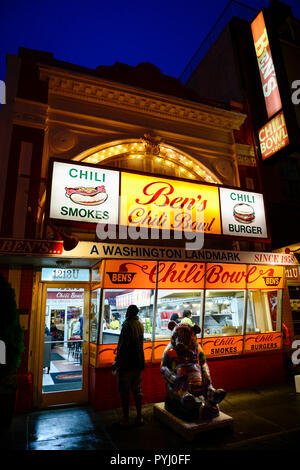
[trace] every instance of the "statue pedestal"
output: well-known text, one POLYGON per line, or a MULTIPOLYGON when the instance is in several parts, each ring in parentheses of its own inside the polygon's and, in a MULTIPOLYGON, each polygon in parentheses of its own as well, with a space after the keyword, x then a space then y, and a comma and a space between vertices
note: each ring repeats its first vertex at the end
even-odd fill
POLYGON ((233 423, 233 418, 230 416, 220 412, 219 416, 208 421, 204 421, 200 419, 193 422, 188 422, 184 421, 177 417, 172 414, 165 409, 165 403, 161 402, 154 405, 154 416, 159 420, 168 426, 173 429, 173 431, 179 434, 186 440, 193 440, 196 434, 213 429, 229 426, 232 427, 233 423))

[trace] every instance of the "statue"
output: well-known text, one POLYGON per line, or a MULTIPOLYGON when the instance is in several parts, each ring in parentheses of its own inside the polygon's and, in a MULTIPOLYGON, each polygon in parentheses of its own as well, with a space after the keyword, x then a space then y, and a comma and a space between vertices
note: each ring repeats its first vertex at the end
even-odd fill
POLYGON ((167 392, 165 402, 165 409, 175 415, 186 421, 192 421, 201 418, 206 421, 219 416, 219 408, 218 404, 225 398, 226 392, 222 389, 215 389, 212 385, 209 368, 203 351, 197 340, 197 335, 201 330, 198 325, 181 324, 177 325, 175 321, 170 321, 168 327, 172 332, 171 340, 164 352, 161 364, 161 372, 165 379, 167 392))

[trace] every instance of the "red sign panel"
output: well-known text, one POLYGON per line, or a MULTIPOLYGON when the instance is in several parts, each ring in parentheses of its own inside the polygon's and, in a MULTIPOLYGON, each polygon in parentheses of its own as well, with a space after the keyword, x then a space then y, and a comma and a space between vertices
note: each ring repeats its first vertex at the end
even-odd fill
POLYGON ((262 158, 264 160, 272 155, 281 149, 289 144, 289 140, 285 121, 283 112, 282 111, 265 125, 259 130, 259 139, 262 158))
POLYGON ((252 33, 254 42, 261 80, 268 117, 269 119, 282 108, 282 105, 277 80, 269 42, 268 36, 262 11, 259 14, 251 24, 252 33))

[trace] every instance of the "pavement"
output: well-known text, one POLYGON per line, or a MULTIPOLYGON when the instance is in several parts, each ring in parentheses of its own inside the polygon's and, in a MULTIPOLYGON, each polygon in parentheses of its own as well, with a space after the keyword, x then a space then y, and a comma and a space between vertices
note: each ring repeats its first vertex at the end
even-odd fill
POLYGON ((131 408, 132 427, 122 428, 117 424, 122 417, 121 409, 105 411, 96 411, 90 406, 74 406, 35 411, 25 415, 15 416, 10 430, 2 435, 0 448, 11 451, 67 450, 100 451, 115 455, 119 453, 155 451, 173 452, 214 451, 298 451, 300 443, 300 394, 296 393, 294 383, 290 382, 275 386, 229 392, 220 406, 221 411, 233 417, 233 428, 214 429, 200 434, 191 441, 185 441, 169 427, 157 420, 153 415, 153 404, 147 404, 143 406, 144 425, 139 427, 134 425, 135 411, 131 408))

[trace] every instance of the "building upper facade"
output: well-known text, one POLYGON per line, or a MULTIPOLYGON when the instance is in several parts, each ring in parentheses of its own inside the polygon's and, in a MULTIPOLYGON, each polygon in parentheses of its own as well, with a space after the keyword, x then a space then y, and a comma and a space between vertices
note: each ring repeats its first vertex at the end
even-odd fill
MULTIPOLYGON (((92 163, 101 166, 106 166, 177 177, 236 187, 240 187, 239 160, 250 167, 256 166, 252 145, 236 143, 235 133, 240 131, 247 115, 239 108, 235 109, 199 98, 197 94, 186 89, 177 79, 163 75, 155 66, 146 63, 133 67, 118 63, 111 67, 99 67, 93 70, 56 60, 52 54, 20 48, 19 56, 8 55, 6 80, 7 92, 7 104, 0 110, 0 141, 3 171, 0 189, 1 237, 41 238, 50 236, 45 225, 45 206, 47 198, 48 171, 50 158, 92 163)), ((86 239, 90 236, 86 230, 79 234, 79 239, 86 239)), ((74 226, 67 230, 73 233, 74 226)))

